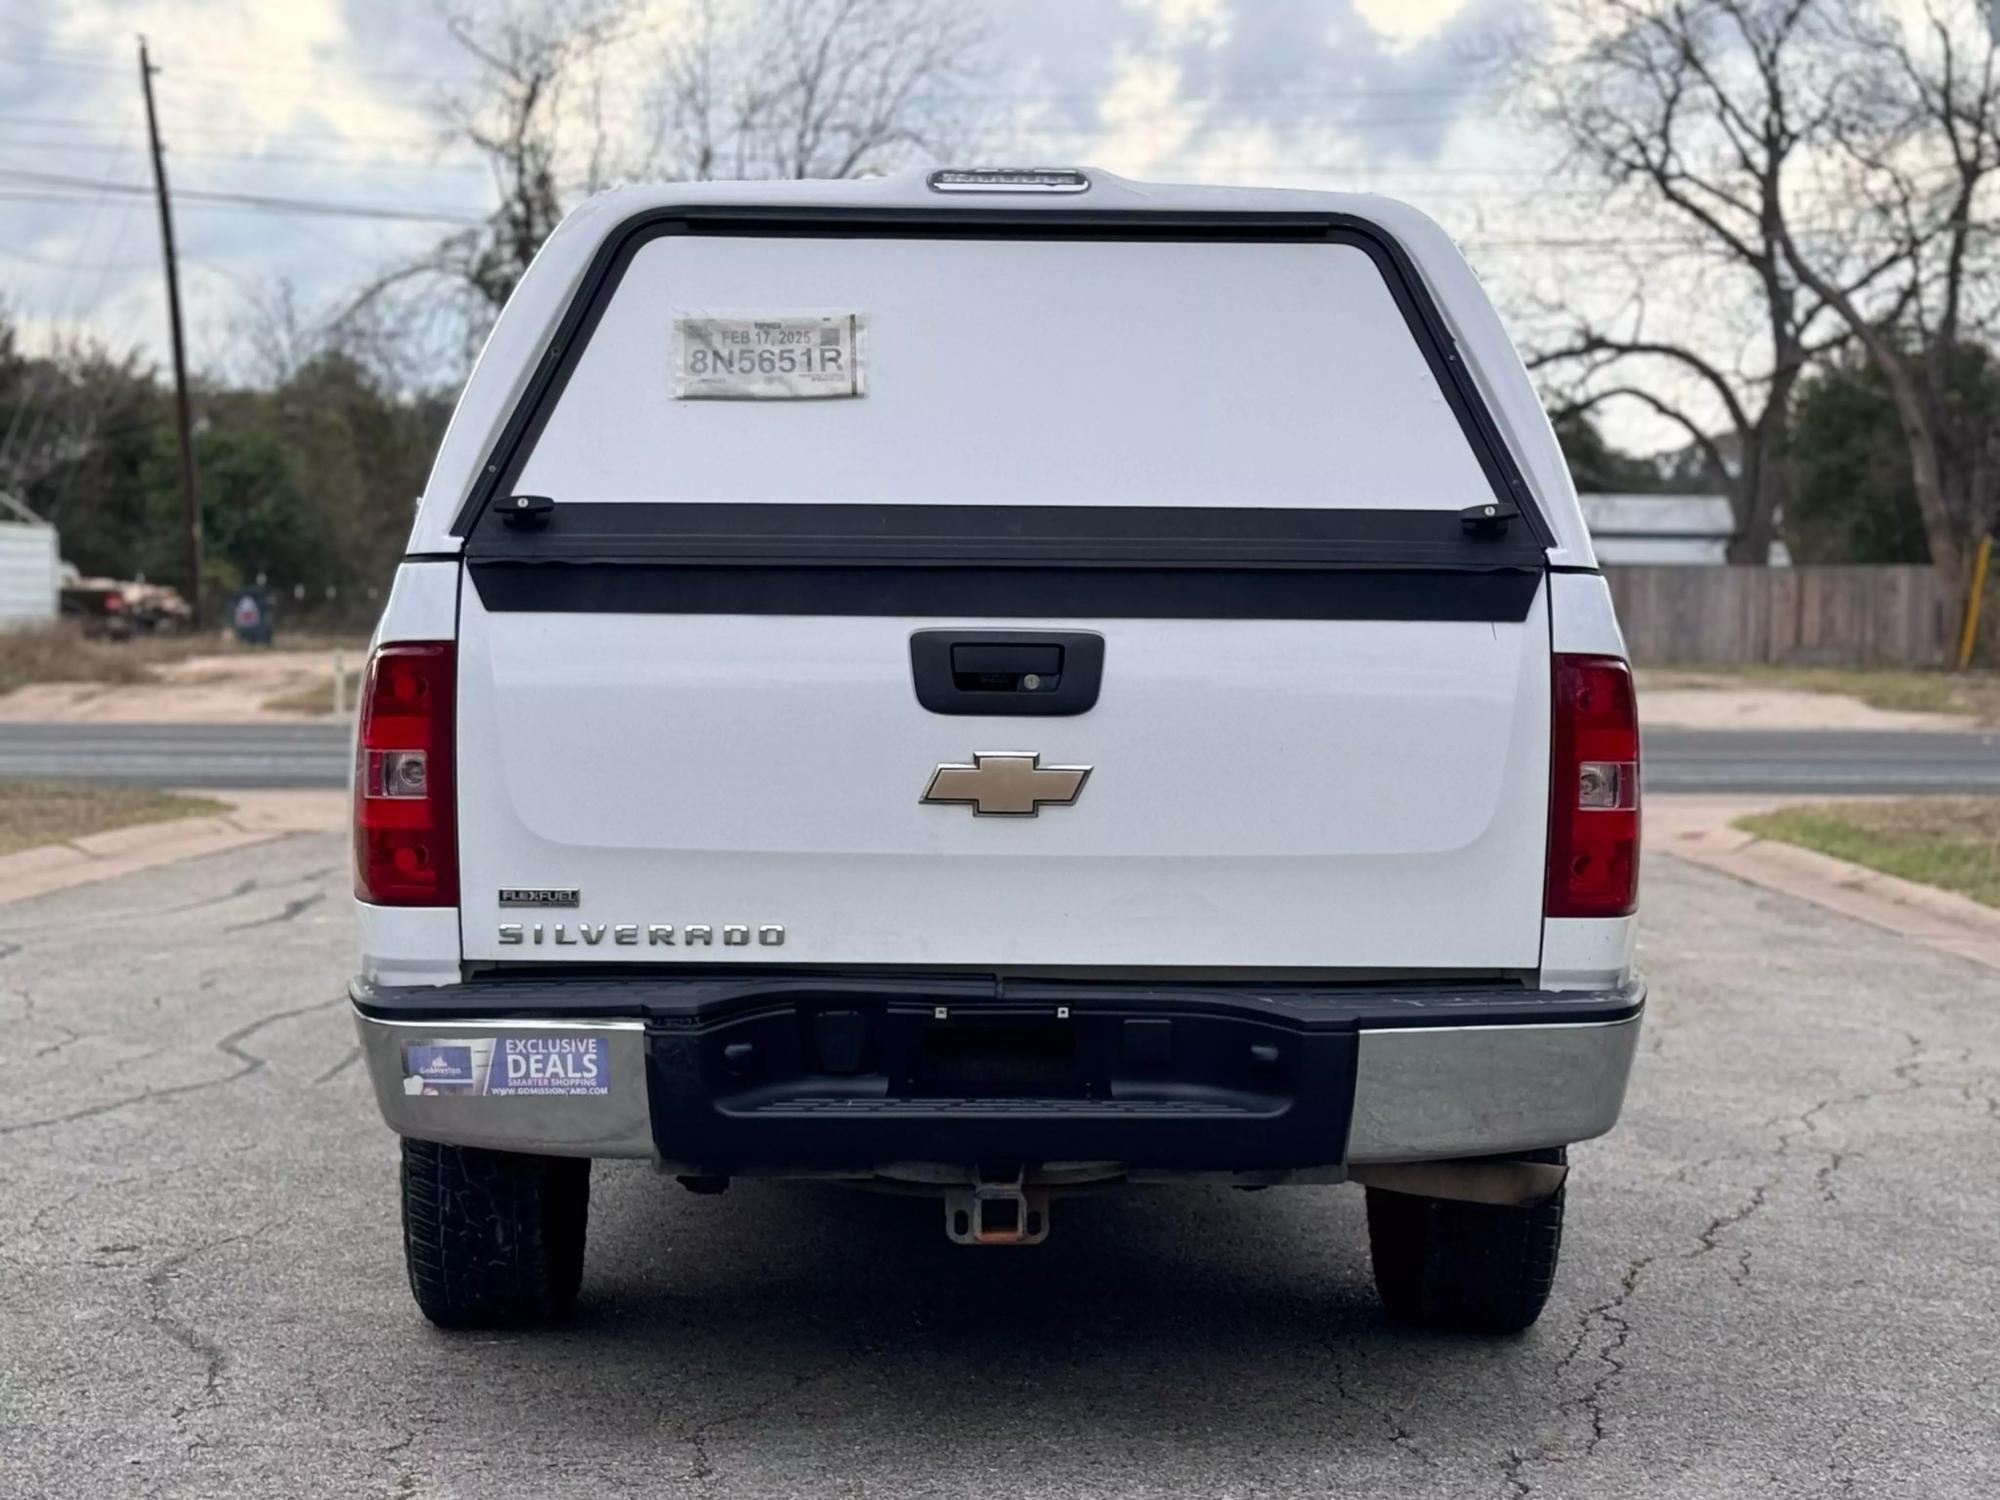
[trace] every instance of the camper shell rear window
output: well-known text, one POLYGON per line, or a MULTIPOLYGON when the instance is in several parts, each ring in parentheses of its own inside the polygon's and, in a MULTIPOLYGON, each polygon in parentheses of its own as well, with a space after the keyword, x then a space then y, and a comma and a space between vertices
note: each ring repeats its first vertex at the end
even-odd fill
POLYGON ((753 213, 738 209, 642 215, 607 240, 454 531, 494 539, 493 497, 547 495, 568 523, 551 529, 572 544, 589 531, 632 538, 735 512, 769 517, 818 505, 846 514, 912 509, 890 532, 942 510, 1131 513, 1114 531, 1131 532, 1141 513, 1166 517, 1165 536, 1216 533, 1200 516, 1240 513, 1220 531, 1348 537, 1409 530, 1455 552, 1461 513, 1486 502, 1518 514, 1511 545, 1483 552, 1489 566, 1548 535, 1425 294, 1394 244, 1368 226, 1324 216, 1087 215, 1049 212, 753 213), (690 344, 705 376, 717 341, 762 318, 791 340, 845 318, 835 353, 860 363, 852 392, 769 392, 769 374, 748 373, 760 399, 689 389, 690 344), (646 520, 629 508, 685 509, 681 519, 646 520))

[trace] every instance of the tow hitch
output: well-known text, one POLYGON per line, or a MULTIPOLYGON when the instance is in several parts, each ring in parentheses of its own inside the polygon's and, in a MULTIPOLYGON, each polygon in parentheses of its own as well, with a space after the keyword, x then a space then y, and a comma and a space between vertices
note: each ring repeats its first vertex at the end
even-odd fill
POLYGON ((944 1202, 947 1235, 954 1243, 970 1245, 1029 1245, 1043 1243, 1049 1231, 1049 1193, 1046 1187, 1025 1185, 1023 1169, 1016 1169, 1010 1178, 988 1178, 983 1172, 976 1174, 972 1184, 948 1187, 944 1202))

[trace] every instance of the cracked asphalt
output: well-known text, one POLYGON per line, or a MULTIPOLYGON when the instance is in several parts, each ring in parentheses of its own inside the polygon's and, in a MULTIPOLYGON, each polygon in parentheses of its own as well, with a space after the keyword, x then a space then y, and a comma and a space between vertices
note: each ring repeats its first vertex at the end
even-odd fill
POLYGON ((303 836, 0 909, 0 1496, 23 1496, 1083 1495, 1992 1496, 2000 1475, 2000 976, 1801 903, 1658 857, 1649 865, 1642 961, 1654 988, 1640 1066, 1620 1131, 1576 1150, 1564 1268, 1549 1313, 1519 1340, 1442 1339, 1386 1326, 1369 1286, 1359 1193, 1349 1189, 1151 1191, 1058 1203, 1050 1244, 1032 1252, 955 1249, 928 1202, 768 1184, 697 1199, 636 1163, 597 1167, 582 1314, 556 1331, 452 1337, 422 1323, 402 1282, 392 1139, 375 1117, 341 995, 351 946, 341 840, 303 836))

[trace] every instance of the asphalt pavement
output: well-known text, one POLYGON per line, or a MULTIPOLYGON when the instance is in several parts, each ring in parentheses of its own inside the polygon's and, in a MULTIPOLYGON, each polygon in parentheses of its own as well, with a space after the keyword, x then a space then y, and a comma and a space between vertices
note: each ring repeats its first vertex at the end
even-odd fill
POLYGON ((157 724, 0 722, 0 777, 48 777, 96 782, 196 788, 289 788, 343 786, 347 783, 353 731, 349 723, 187 723, 157 724))
POLYGON ((1983 1497, 2000 1492, 2000 974, 1661 856, 1649 864, 1640 961, 1654 989, 1625 1122, 1575 1151, 1563 1272, 1543 1322, 1517 1340, 1433 1337, 1386 1324, 1369 1284, 1359 1191, 1159 1189, 1058 1203, 1049 1244, 1030 1250, 958 1249, 931 1203, 772 1183, 696 1198, 636 1162, 597 1167, 583 1305, 573 1324, 541 1331, 449 1336, 422 1322, 404 1284, 396 1215, 396 1152, 358 1069, 342 988, 352 957, 342 841, 314 834, 0 908, 0 1030, 9 1060, 0 1118, 0 1495, 25 1496, 1090 1495, 1770 1496, 1983 1497))
POLYGON ((2000 792, 2000 733, 1989 731, 1778 731, 1657 729, 1643 734, 1643 772, 1646 789, 1654 792, 1839 795, 2000 792))
MULTIPOLYGON (((2000 792, 2000 731, 1709 731, 1658 729, 1645 733, 1646 787, 1659 792, 1833 795, 2000 792)), ((0 723, 0 776, 45 776, 178 787, 245 788, 342 786, 347 782, 350 729, 337 724, 58 724, 0 723)))

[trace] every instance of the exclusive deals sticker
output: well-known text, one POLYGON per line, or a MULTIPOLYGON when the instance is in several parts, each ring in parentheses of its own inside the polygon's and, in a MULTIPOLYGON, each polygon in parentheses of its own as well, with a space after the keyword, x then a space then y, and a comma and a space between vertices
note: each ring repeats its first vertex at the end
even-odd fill
POLYGON ((436 1038, 403 1043, 403 1088, 407 1095, 439 1096, 608 1095, 610 1091, 608 1041, 601 1036, 534 1035, 493 1038, 436 1038))

